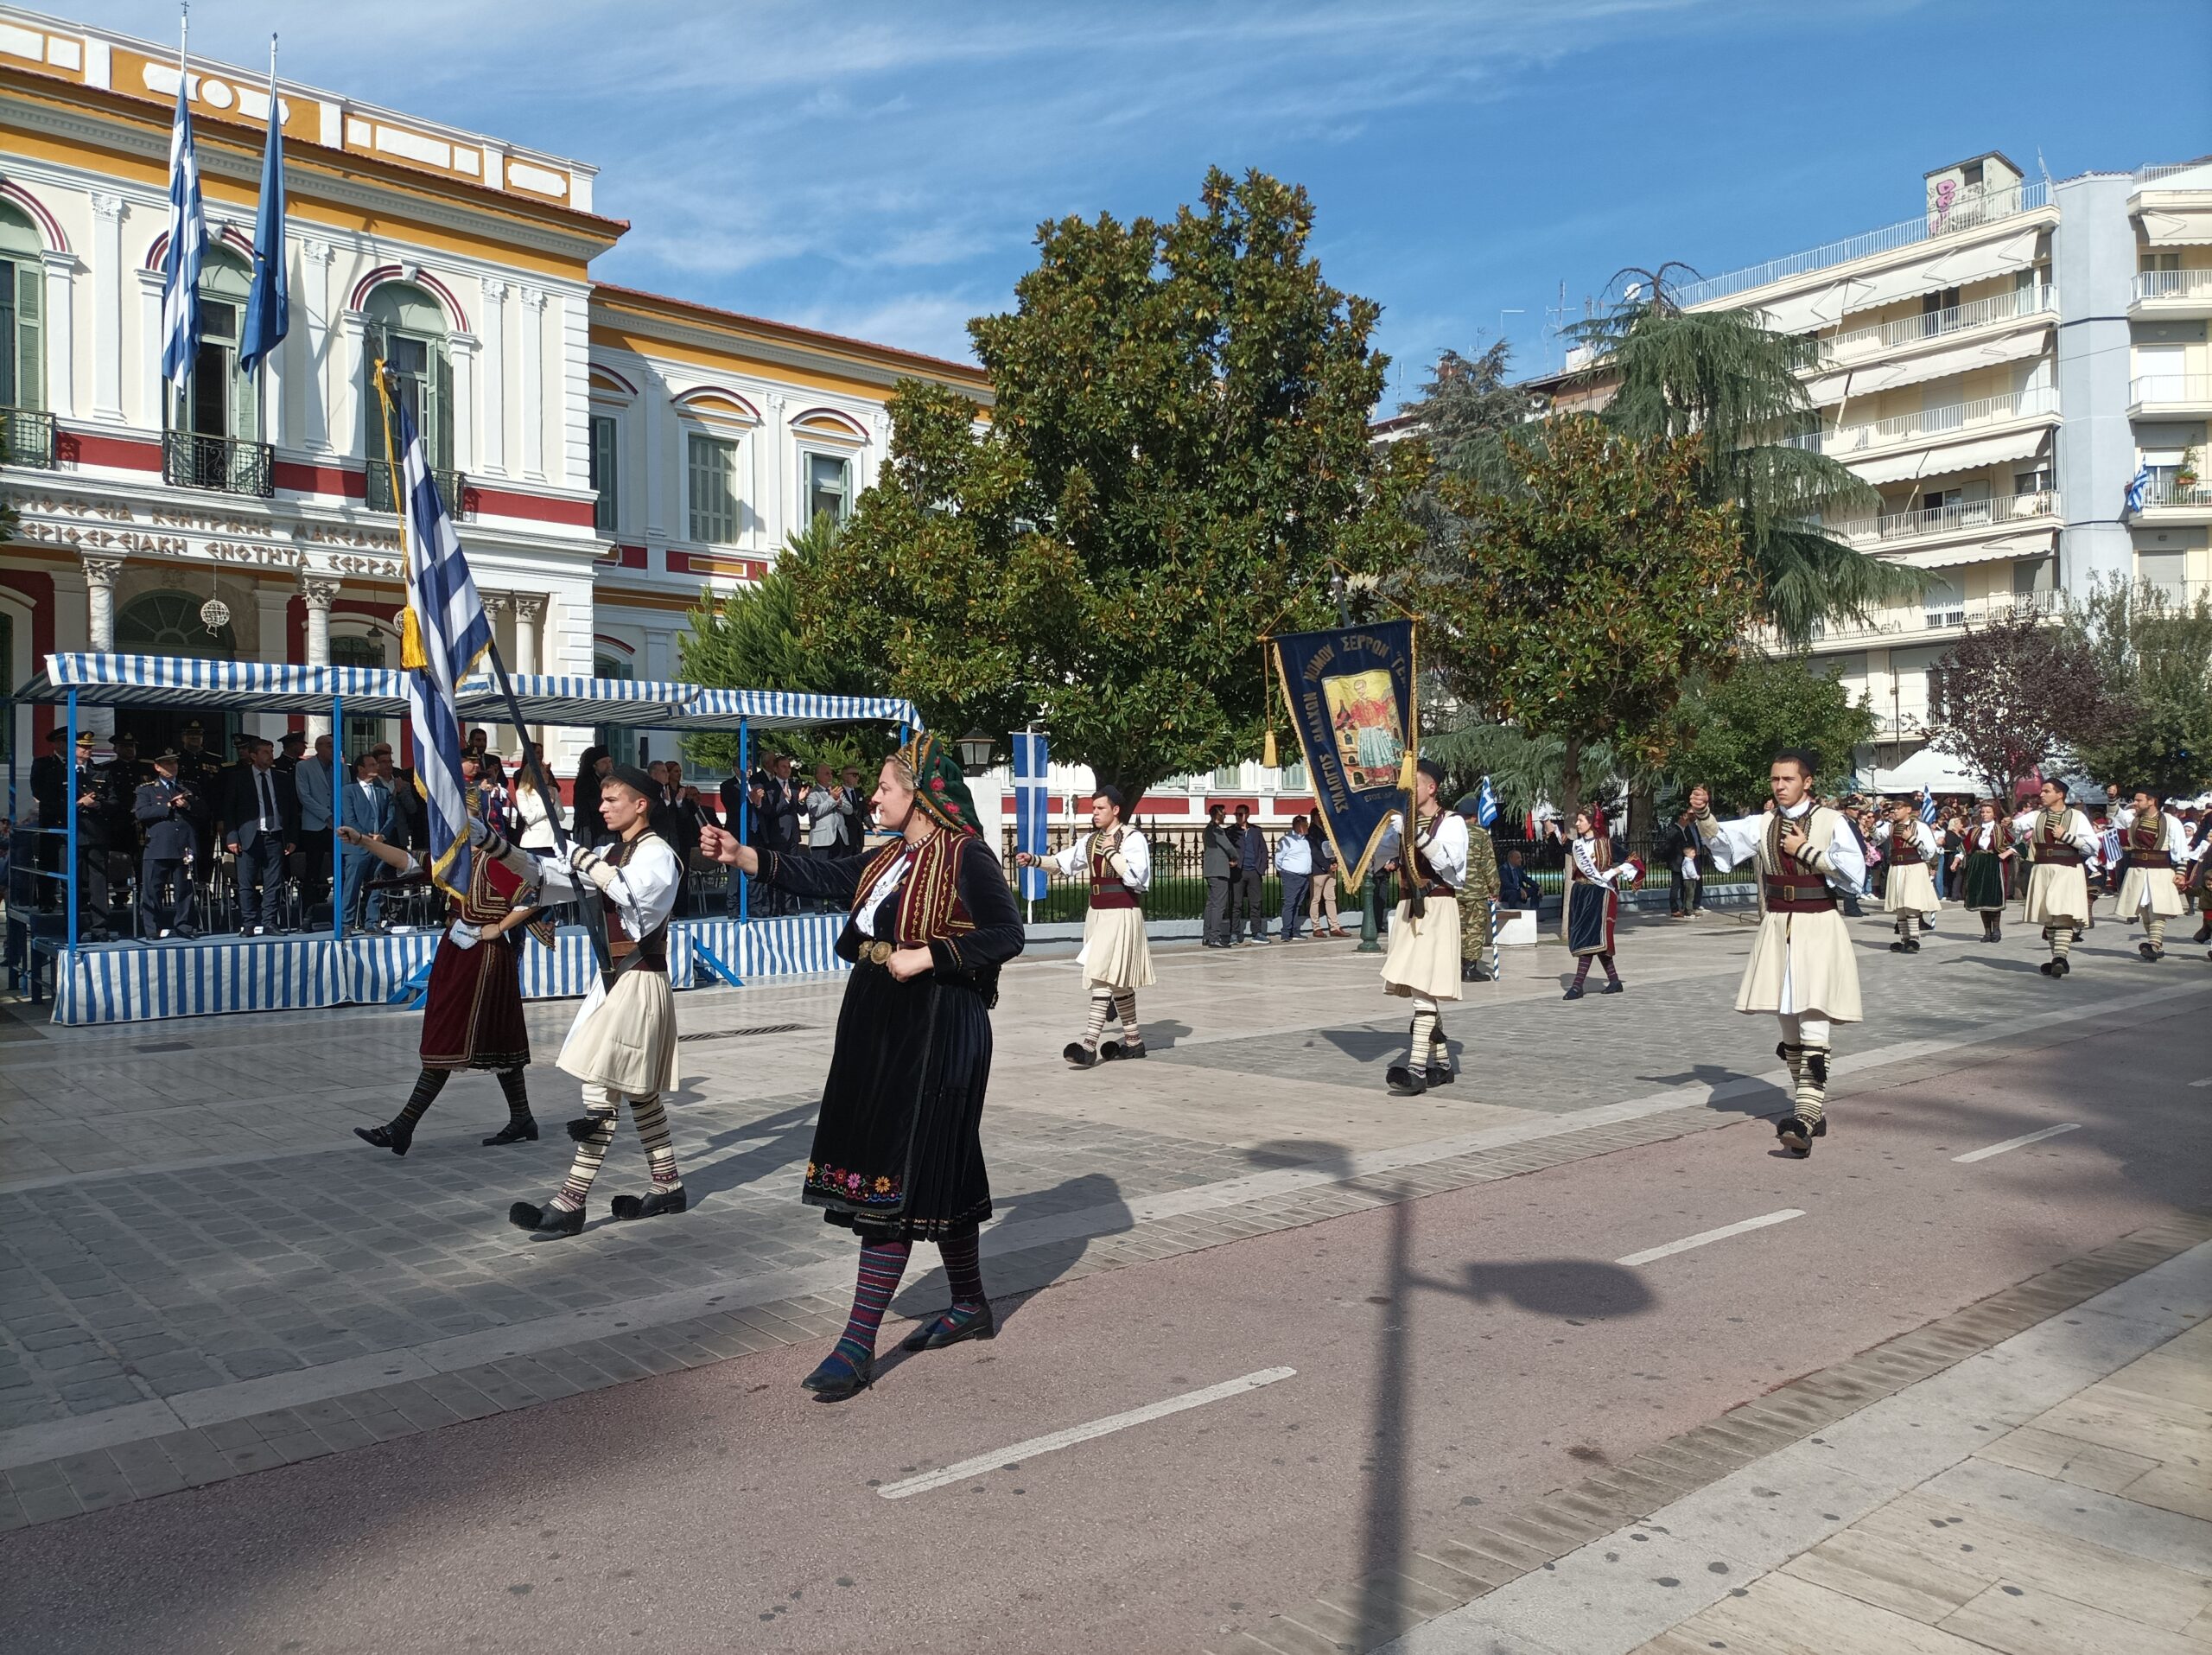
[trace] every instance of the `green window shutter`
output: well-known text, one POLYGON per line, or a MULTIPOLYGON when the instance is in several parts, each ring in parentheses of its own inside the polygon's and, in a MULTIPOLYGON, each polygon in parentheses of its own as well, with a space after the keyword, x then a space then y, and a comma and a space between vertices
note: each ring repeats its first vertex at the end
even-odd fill
POLYGON ((734 487, 734 444, 694 432, 688 437, 690 538, 709 544, 730 544, 737 539, 738 509, 734 487))
MULTIPOLYGON (((451 360, 442 340, 430 347, 433 377, 433 394, 426 399, 425 449, 434 468, 450 471, 453 466, 454 433, 456 414, 451 360)), ((457 511, 458 502, 448 502, 457 511)))
POLYGON ((18 265, 0 260, 0 407, 22 406, 18 400, 18 365, 22 360, 19 345, 19 321, 16 301, 18 265))
POLYGON ((616 452, 617 423, 611 416, 591 417, 590 482, 598 493, 594 506, 594 527, 604 532, 614 532, 619 525, 616 452))
POLYGON ((0 327, 0 404, 33 410, 44 408, 42 332, 42 266, 26 260, 0 266, 6 278, 0 281, 0 304, 6 304, 8 313, 0 327))

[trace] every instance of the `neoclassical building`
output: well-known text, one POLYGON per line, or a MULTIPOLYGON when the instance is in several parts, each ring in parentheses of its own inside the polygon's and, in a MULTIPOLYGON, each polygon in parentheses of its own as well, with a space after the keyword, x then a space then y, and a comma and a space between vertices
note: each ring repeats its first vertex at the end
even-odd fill
MULTIPOLYGON (((677 675, 675 641, 700 593, 759 578, 791 530, 822 510, 842 515, 874 478, 889 435, 884 404, 901 376, 932 377, 988 403, 988 383, 975 367, 594 282, 591 266, 628 228, 596 208, 591 166, 284 80, 276 103, 286 143, 291 331, 274 358, 250 378, 236 367, 269 99, 264 74, 194 58, 188 86, 212 245, 201 276, 203 344, 181 396, 162 379, 159 315, 175 54, 115 32, 0 6, 0 490, 16 520, 0 551, 0 672, 21 684, 48 652, 91 647, 300 663, 395 664, 402 582, 397 506, 369 364, 387 360, 423 433, 513 669, 647 678, 677 675)), ((183 716, 131 715, 141 748, 174 739, 183 716)), ((556 767, 569 770, 590 731, 548 732, 556 767)), ((35 720, 21 708, 6 738, 21 763, 35 720)), ((348 746, 400 731, 349 729, 348 746)))

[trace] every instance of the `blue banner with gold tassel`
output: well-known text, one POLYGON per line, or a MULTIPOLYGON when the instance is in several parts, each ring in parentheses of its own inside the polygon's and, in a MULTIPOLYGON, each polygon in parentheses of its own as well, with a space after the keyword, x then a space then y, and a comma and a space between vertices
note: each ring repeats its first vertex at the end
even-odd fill
POLYGON ((1418 752, 1414 623, 1401 619, 1309 633, 1279 635, 1268 640, 1287 705, 1310 775, 1318 812, 1338 856, 1346 885, 1359 884, 1395 812, 1408 809, 1418 752))

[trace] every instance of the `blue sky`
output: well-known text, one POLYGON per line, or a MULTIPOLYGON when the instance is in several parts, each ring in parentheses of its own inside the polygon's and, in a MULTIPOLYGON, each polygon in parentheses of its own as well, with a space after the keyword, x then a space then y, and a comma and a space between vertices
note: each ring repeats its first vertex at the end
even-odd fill
MULTIPOLYGON (((965 318, 1007 306, 1039 220, 1066 213, 1166 214, 1192 196, 1207 165, 1260 168, 1306 184, 1317 201, 1316 247, 1329 280, 1381 302, 1395 398, 1445 347, 1471 353, 1504 329, 1523 372, 1545 366, 1562 287, 1573 315, 1623 266, 1680 258, 1711 274, 1914 215, 1923 171, 1992 148, 2054 176, 2190 157, 2212 148, 2212 3, 2124 0, 1507 0, 1134 3, 582 3, 576 0, 378 0, 373 22, 349 6, 200 0, 194 48, 251 64, 280 29, 287 75, 598 164, 598 207, 634 226, 597 270, 603 278, 947 355, 967 356, 965 318)), ((174 38, 174 4, 109 0, 100 21, 156 38, 174 38)))

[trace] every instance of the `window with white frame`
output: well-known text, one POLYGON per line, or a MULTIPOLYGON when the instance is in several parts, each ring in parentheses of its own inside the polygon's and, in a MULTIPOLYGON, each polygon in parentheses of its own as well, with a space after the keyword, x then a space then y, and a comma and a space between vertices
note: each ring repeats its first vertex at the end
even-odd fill
POLYGON ((45 406, 41 317, 43 290, 42 244, 29 217, 12 207, 0 204, 0 408, 38 410, 45 406))
POLYGON ((594 507, 594 526, 598 532, 612 534, 619 528, 617 449, 618 425, 613 415, 594 413, 590 417, 589 483, 598 494, 594 507))
POLYGON ((811 453, 804 455, 804 486, 805 520, 810 525, 817 516, 826 513, 841 525, 849 516, 851 502, 851 461, 843 456, 811 453))
POLYGON ((737 481, 738 442, 695 431, 687 434, 689 538, 707 544, 735 544, 741 524, 737 481))

